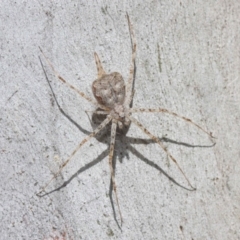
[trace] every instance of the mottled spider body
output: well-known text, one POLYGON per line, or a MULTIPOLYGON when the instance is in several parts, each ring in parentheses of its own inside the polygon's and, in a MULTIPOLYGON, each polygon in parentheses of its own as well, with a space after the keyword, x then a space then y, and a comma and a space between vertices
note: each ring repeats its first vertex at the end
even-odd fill
POLYGON ((212 137, 212 135, 195 123, 188 119, 166 109, 158 108, 159 109, 143 108, 132 108, 131 104, 134 93, 133 87, 135 66, 136 44, 135 36, 128 15, 127 16, 132 44, 132 56, 128 81, 125 83, 121 74, 116 72, 106 74, 103 68, 100 60, 96 52, 94 55, 98 73, 98 78, 92 83, 92 91, 96 101, 69 83, 56 71, 51 63, 40 48, 46 60, 54 72, 57 78, 80 95, 82 97, 96 106, 96 110, 93 114, 105 116, 100 124, 94 129, 92 133, 84 138, 70 155, 50 181, 45 185, 40 193, 46 189, 46 188, 51 182, 62 170, 68 163, 80 148, 93 137, 97 135, 101 131, 111 122, 111 133, 109 153, 109 163, 111 175, 112 186, 116 197, 116 201, 122 224, 122 216, 118 200, 113 165, 113 157, 117 126, 121 129, 128 129, 131 123, 135 124, 138 127, 151 139, 157 143, 165 152, 169 158, 173 161, 181 172, 192 189, 196 189, 191 184, 174 157, 170 154, 166 148, 158 138, 150 132, 136 119, 132 115, 132 113, 137 113, 142 112, 151 113, 155 112, 160 113, 166 113, 182 119, 194 125, 212 137))
POLYGON ((92 89, 94 96, 99 103, 102 104, 110 109, 114 108, 116 104, 121 105, 124 103, 125 95, 125 84, 123 79, 120 73, 114 72, 115 73, 106 74, 104 75, 100 78, 94 81, 92 85, 92 89))
MULTIPOLYGON (((93 82, 92 87, 93 94, 98 103, 108 108, 107 109, 99 107, 104 111, 100 114, 109 114, 112 118, 112 120, 116 121, 120 129, 122 129, 124 124, 127 128, 131 121, 127 118, 130 114, 129 110, 129 106, 125 99, 126 91, 125 83, 121 74, 117 72, 106 74, 103 68, 100 60, 96 52, 94 54, 98 72, 98 78, 93 82)), ((99 111, 96 112, 100 113, 99 111)))

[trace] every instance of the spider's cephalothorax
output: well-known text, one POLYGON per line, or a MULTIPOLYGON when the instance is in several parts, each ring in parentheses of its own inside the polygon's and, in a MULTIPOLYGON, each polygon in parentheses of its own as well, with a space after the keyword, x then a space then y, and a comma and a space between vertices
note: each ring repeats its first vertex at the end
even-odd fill
POLYGON ((121 221, 122 223, 122 217, 118 200, 114 173, 113 162, 114 148, 115 144, 117 125, 121 130, 129 128, 131 122, 139 128, 151 139, 159 145, 167 155, 176 165, 181 172, 192 189, 193 191, 195 188, 191 184, 176 160, 168 151, 158 137, 153 134, 135 118, 130 114, 135 113, 143 113, 141 112, 150 113, 166 113, 182 119, 192 124, 206 133, 211 137, 213 136, 188 118, 179 115, 166 109, 160 108, 155 109, 149 108, 132 108, 131 104, 134 93, 133 87, 134 77, 136 49, 136 41, 132 26, 128 14, 127 17, 132 43, 132 56, 128 81, 125 84, 121 74, 115 72, 108 74, 106 74, 101 64, 101 62, 97 54, 94 54, 98 72, 98 78, 93 82, 92 87, 93 94, 97 102, 93 99, 69 83, 56 71, 51 63, 40 48, 46 60, 54 72, 58 79, 76 92, 82 97, 97 107, 97 109, 94 114, 103 116, 102 120, 92 133, 87 136, 80 142, 76 148, 70 155, 50 181, 45 185, 40 193, 46 189, 46 188, 51 182, 62 170, 83 145, 98 134, 104 129, 111 124, 110 144, 109 153, 109 163, 111 175, 111 179, 114 193, 115 193, 116 201, 121 221))

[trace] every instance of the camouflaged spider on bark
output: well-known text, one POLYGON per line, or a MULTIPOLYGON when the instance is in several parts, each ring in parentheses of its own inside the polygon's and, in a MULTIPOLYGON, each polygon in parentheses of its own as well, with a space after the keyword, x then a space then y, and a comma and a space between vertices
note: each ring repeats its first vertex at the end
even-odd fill
POLYGON ((117 128, 122 129, 125 127, 129 127, 130 123, 134 124, 144 132, 149 137, 159 145, 167 155, 176 165, 192 189, 195 189, 190 182, 174 157, 169 153, 167 149, 159 139, 158 137, 154 135, 136 119, 132 115, 132 113, 138 113, 142 112, 149 113, 166 113, 182 119, 192 124, 207 134, 212 138, 213 136, 198 125, 189 119, 163 108, 154 109, 150 108, 134 108, 131 106, 134 93, 133 85, 134 79, 135 62, 136 52, 136 41, 131 22, 128 15, 126 15, 129 27, 132 46, 132 53, 129 76, 126 85, 121 74, 117 72, 110 73, 106 73, 96 52, 94 54, 98 75, 97 79, 92 83, 92 90, 95 100, 88 96, 66 81, 54 68, 52 64, 40 48, 43 55, 56 76, 59 80, 72 89, 82 97, 91 103, 95 105, 97 109, 93 114, 105 115, 106 117, 91 134, 85 137, 78 145, 68 158, 62 165, 55 175, 52 178, 42 189, 40 193, 44 191, 48 186, 58 175, 69 162, 80 148, 93 137, 97 134, 111 122, 111 132, 109 154, 109 163, 111 175, 111 179, 119 214, 120 215, 121 225, 123 220, 118 199, 113 164, 113 160, 115 141, 117 128))

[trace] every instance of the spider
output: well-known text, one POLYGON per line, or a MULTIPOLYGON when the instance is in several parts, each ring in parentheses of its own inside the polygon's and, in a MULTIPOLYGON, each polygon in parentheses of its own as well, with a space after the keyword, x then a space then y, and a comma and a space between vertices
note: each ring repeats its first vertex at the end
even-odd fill
POLYGON ((131 62, 129 76, 126 85, 121 74, 117 72, 106 73, 103 67, 99 57, 96 52, 94 53, 95 61, 97 68, 97 78, 92 85, 92 90, 95 100, 88 96, 66 81, 54 68, 52 64, 40 47, 40 50, 48 64, 51 68, 58 79, 77 93, 86 100, 95 105, 97 110, 93 114, 105 115, 105 119, 94 129, 92 133, 84 138, 70 155, 66 161, 62 164, 60 168, 50 180, 42 189, 40 193, 44 191, 48 186, 58 175, 83 145, 96 135, 111 122, 111 130, 109 154, 109 163, 111 175, 111 181, 121 222, 122 225, 123 220, 118 199, 117 190, 113 165, 113 160, 115 141, 117 129, 128 128, 132 122, 134 124, 139 128, 149 137, 160 146, 167 155, 175 164, 193 190, 195 190, 189 180, 176 160, 168 151, 161 141, 141 124, 137 119, 132 116, 132 113, 137 113, 141 112, 150 113, 166 113, 182 119, 192 124, 213 138, 212 134, 208 132, 188 118, 179 115, 166 109, 160 108, 155 109, 149 108, 133 108, 132 103, 134 92, 134 76, 136 52, 136 40, 132 25, 128 14, 126 14, 130 33, 132 53, 131 54, 131 62))

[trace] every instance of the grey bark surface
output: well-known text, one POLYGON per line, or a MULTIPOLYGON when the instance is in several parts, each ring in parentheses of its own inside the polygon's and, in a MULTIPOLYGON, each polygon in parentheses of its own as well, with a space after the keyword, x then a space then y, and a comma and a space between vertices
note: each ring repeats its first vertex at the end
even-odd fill
POLYGON ((240 97, 240 37, 239 26, 240 1, 223 1, 101 1, 1 1, 0 46, 1 53, 0 64, 0 107, 1 111, 0 122, 0 175, 1 179, 0 204, 0 239, 180 239, 240 239, 240 159, 240 97), (193 120, 215 136, 216 145, 208 148, 212 143, 206 134, 180 119, 158 113, 133 114, 139 121, 162 140, 169 152, 175 157, 197 191, 189 191, 178 185, 189 187, 183 176, 158 145, 150 141, 139 129, 132 125, 125 138, 118 137, 115 150, 117 191, 124 222, 120 230, 114 216, 119 217, 113 195, 114 214, 110 196, 110 174, 108 160, 108 138, 102 142, 94 138, 81 149, 47 190, 61 189, 41 198, 36 195, 85 136, 93 130, 86 111, 93 111, 94 107, 56 79, 42 57, 42 59, 54 92, 63 112, 58 108, 39 61, 39 45, 57 69, 66 80, 92 97, 91 85, 97 76, 93 53, 97 52, 106 70, 120 72, 126 81, 130 70, 131 48, 126 11, 129 15, 137 38, 137 49, 134 106, 155 108, 160 107, 168 109, 193 120))

